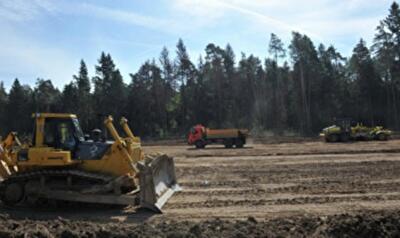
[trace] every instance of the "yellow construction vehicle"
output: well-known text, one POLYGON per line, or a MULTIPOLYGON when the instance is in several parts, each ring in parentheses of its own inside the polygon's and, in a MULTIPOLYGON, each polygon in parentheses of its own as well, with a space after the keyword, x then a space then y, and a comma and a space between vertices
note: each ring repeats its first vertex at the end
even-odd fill
POLYGON ((173 159, 165 155, 145 156, 141 148, 140 139, 133 134, 124 117, 120 122, 126 137, 121 137, 113 125, 113 118, 109 115, 104 122, 105 126, 112 137, 112 142, 101 138, 97 132, 90 138, 85 138, 76 115, 70 114, 46 113, 34 113, 33 117, 35 122, 32 142, 28 145, 22 145, 18 139, 16 132, 11 132, 0 144, 0 175, 2 179, 0 186, 0 198, 4 204, 13 206, 24 205, 36 206, 60 201, 124 205, 133 205, 151 209, 158 212, 172 194, 180 189, 176 181, 173 159))
POLYGON ((342 119, 336 119, 334 125, 324 128, 320 134, 321 137, 325 138, 325 142, 347 142, 351 140, 379 140, 384 141, 389 139, 393 132, 380 126, 370 127, 365 126, 361 123, 356 123, 358 124, 352 125, 352 120, 348 118, 344 118, 342 119))

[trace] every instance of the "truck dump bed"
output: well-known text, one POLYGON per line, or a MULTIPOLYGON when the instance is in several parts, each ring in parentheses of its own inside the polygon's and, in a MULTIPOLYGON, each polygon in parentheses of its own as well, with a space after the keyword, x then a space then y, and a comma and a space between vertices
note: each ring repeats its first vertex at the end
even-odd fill
POLYGON ((207 138, 213 139, 211 138, 236 138, 242 136, 247 136, 248 132, 248 130, 244 129, 208 129, 207 127, 206 132, 207 138))

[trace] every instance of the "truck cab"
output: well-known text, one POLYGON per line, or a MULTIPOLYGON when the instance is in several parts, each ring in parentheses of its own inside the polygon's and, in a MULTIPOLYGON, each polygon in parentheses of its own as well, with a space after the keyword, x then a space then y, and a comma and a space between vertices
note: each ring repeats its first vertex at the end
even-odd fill
POLYGON ((205 127, 203 125, 199 124, 192 127, 189 132, 188 139, 188 144, 191 145, 196 145, 196 147, 202 147, 203 142, 202 142, 205 131, 205 127))

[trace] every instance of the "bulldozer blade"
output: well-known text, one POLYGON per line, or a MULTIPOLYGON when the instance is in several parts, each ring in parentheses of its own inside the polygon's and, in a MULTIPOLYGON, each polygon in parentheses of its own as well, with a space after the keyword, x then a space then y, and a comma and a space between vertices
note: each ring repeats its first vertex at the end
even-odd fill
POLYGON ((176 180, 175 169, 173 158, 167 156, 166 154, 148 158, 142 162, 139 162, 137 166, 139 170, 140 198, 140 207, 150 209, 156 212, 162 213, 161 209, 170 197, 176 192, 181 190, 176 180))

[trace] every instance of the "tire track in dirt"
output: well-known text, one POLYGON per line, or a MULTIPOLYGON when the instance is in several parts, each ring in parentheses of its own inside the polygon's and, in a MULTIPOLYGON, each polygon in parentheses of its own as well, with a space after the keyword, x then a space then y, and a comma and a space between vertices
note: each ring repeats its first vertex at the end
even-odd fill
POLYGON ((400 153, 399 140, 390 140, 385 142, 377 141, 358 142, 348 143, 326 143, 321 141, 313 142, 282 143, 276 144, 250 144, 242 149, 232 149, 228 150, 223 148, 223 146, 212 146, 205 149, 198 150, 186 145, 152 146, 144 147, 145 152, 162 151, 174 157, 185 157, 188 159, 195 159, 198 157, 216 157, 221 156, 232 157, 251 156, 256 157, 260 156, 289 155, 306 155, 329 154, 351 154, 368 153, 372 154, 379 153, 400 153))
POLYGON ((367 194, 364 196, 357 195, 353 196, 326 196, 298 197, 294 198, 260 199, 244 199, 240 198, 234 199, 230 198, 230 199, 215 198, 207 199, 202 201, 194 202, 186 202, 172 203, 167 205, 166 209, 189 208, 202 208, 223 207, 248 206, 280 205, 315 204, 334 203, 349 202, 372 201, 389 201, 391 200, 400 201, 400 194, 396 194, 372 195, 367 194))
MULTIPOLYGON (((359 208, 361 204, 368 204, 372 209, 380 203, 390 203, 400 207, 400 154, 394 153, 400 150, 389 148, 378 149, 379 144, 370 144, 369 148, 363 145, 361 149, 354 148, 354 143, 351 150, 339 150, 339 146, 332 147, 338 151, 324 151, 322 147, 319 151, 301 149, 299 145, 293 144, 299 148, 300 153, 290 154, 297 148, 292 148, 288 153, 281 155, 264 156, 269 152, 265 151, 258 155, 252 156, 250 150, 228 150, 224 156, 224 150, 215 150, 218 156, 212 157, 203 154, 211 151, 201 152, 194 155, 186 155, 186 151, 182 157, 178 157, 176 161, 177 173, 181 186, 187 190, 175 196, 166 206, 166 212, 172 212, 176 214, 200 213, 214 209, 220 211, 210 216, 233 214, 269 213, 266 209, 272 210, 290 207, 290 212, 313 209, 320 206, 319 212, 333 212, 336 206, 343 206, 347 209, 359 208)), ((260 152, 260 147, 256 146, 256 153, 260 152)), ((320 145, 309 144, 314 148, 320 145)), ((270 153, 276 153, 276 146, 274 151, 270 153)))

